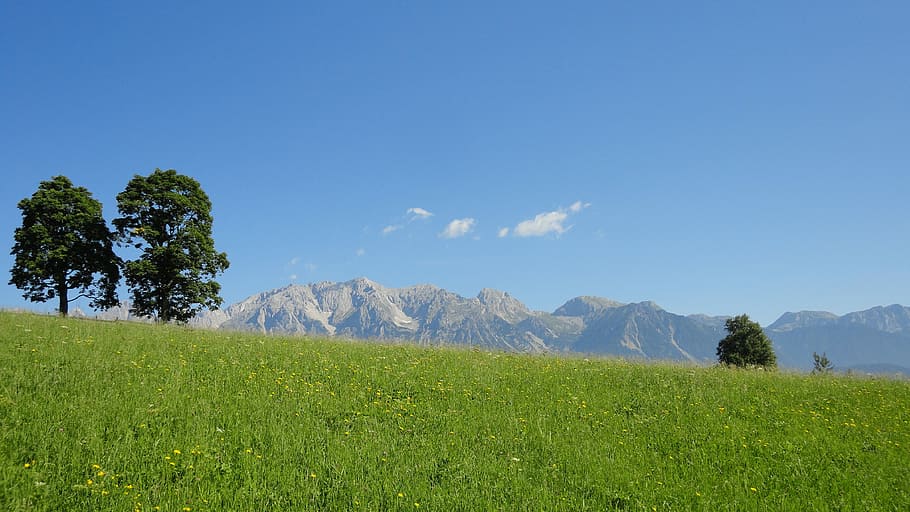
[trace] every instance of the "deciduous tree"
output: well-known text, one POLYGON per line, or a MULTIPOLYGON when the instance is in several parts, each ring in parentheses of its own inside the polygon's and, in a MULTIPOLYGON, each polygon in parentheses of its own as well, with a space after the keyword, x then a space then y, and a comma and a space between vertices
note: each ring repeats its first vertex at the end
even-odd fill
POLYGON ((124 264, 124 273, 132 300, 131 312, 141 316, 153 316, 164 322, 172 321, 185 322, 203 308, 217 309, 224 300, 219 296, 220 286, 213 278, 230 266, 226 254, 216 251, 212 234, 211 201, 196 180, 172 170, 163 171, 157 168, 150 176, 136 175, 117 197, 118 207, 121 217, 114 221, 121 242, 142 251, 139 257, 124 264))
POLYGON ((767 368, 776 368, 776 357, 770 340, 757 322, 751 321, 747 315, 743 314, 726 320, 725 327, 729 334, 718 343, 717 354, 720 363, 742 367, 757 366, 767 368))
POLYGON ((40 183, 37 192, 19 202, 18 207, 22 213, 22 224, 14 233, 15 242, 11 252, 15 259, 9 283, 24 291, 23 297, 34 302, 43 302, 57 298, 59 315, 67 316, 70 302, 82 297, 90 298, 89 305, 94 308, 107 308, 117 304, 116 286, 120 279, 119 260, 113 250, 114 235, 106 224, 102 214, 102 206, 85 187, 74 187, 70 179, 61 175, 40 183), (70 291, 79 292, 76 296, 70 297, 70 291))

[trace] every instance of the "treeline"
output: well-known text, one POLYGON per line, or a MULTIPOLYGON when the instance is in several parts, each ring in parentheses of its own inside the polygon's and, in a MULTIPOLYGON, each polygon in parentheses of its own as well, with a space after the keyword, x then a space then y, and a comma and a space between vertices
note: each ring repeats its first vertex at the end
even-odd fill
POLYGON ((135 175, 116 198, 119 216, 113 220, 113 230, 109 228, 102 214, 102 205, 86 188, 74 186, 70 179, 61 175, 40 183, 37 192, 17 203, 22 215, 22 225, 15 230, 12 254, 15 258, 9 283, 23 291, 23 297, 33 302, 44 302, 57 298, 59 315, 67 316, 70 302, 85 297, 92 308, 105 309, 119 304, 117 287, 123 277, 130 294, 132 314, 153 317, 162 322, 186 322, 203 308, 216 309, 224 300, 219 296, 220 285, 213 279, 229 267, 226 253, 216 251, 212 234, 211 201, 195 179, 172 170, 156 170, 148 176, 135 175), (123 259, 114 252, 114 245, 139 254, 133 259, 123 259))

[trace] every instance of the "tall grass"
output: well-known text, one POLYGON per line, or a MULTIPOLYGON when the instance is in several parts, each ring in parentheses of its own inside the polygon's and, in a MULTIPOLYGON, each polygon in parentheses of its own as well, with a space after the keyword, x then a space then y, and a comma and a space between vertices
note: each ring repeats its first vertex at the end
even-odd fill
POLYGON ((274 337, 0 313, 0 510, 18 510, 606 510, 906 510, 910 505, 910 384, 901 381, 778 374, 604 360, 518 355, 466 350, 274 337))

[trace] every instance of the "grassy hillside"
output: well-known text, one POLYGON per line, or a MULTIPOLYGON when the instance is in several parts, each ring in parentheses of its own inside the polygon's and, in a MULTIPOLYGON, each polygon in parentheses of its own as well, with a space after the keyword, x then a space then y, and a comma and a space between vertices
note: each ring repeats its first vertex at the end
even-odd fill
POLYGON ((910 507, 910 384, 899 381, 789 375, 576 359, 248 335, 0 313, 0 510, 161 510, 165 511, 270 510, 898 510, 910 507))

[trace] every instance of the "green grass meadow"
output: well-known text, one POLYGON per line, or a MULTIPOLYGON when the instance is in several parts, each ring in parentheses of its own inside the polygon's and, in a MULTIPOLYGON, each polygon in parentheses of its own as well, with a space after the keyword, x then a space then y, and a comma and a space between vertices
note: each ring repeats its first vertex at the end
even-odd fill
POLYGON ((518 355, 474 350, 252 335, 0 312, 0 510, 94 511, 423 510, 910 510, 910 383, 897 380, 799 375, 571 357, 518 355))

